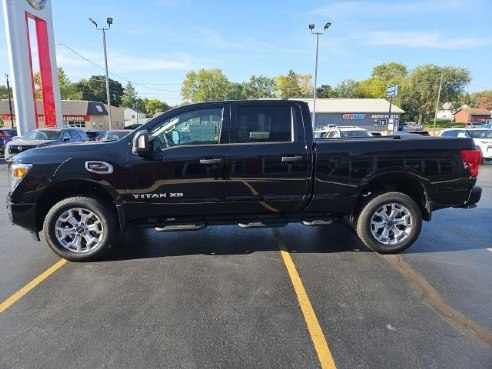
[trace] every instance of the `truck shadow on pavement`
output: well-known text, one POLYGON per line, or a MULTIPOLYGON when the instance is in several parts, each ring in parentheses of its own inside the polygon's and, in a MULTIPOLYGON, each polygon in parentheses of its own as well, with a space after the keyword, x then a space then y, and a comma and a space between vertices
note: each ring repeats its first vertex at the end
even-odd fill
MULTIPOLYGON (((282 244, 290 253, 319 253, 324 254, 350 252, 372 252, 346 227, 341 224, 336 223, 332 225, 320 227, 307 227, 297 224, 292 224, 277 231, 270 229, 260 229, 246 230, 233 226, 212 226, 200 231, 172 232, 157 232, 152 229, 138 228, 130 229, 121 234, 116 240, 112 251, 103 261, 111 261, 193 255, 246 255, 258 252, 266 252, 279 251, 282 244), (277 239, 274 232, 279 232, 277 239)), ((420 236, 415 243, 400 254, 406 254, 450 252, 485 249, 492 246, 492 240, 485 229, 479 233, 475 232, 470 237, 466 227, 477 227, 476 219, 487 219, 484 213, 490 214, 490 209, 473 209, 477 213, 472 217, 457 217, 451 224, 447 218, 435 219, 430 223, 425 222, 420 236)))
POLYGON ((103 260, 110 261, 192 255, 246 255, 257 252, 280 251, 281 244, 292 253, 329 253, 352 252, 370 252, 348 229, 341 225, 336 224, 328 226, 308 228, 300 225, 291 225, 278 229, 280 240, 276 239, 272 229, 241 230, 234 226, 213 226, 200 231, 174 232, 159 233, 151 229, 136 228, 127 230, 119 236, 114 245, 114 250, 103 260))

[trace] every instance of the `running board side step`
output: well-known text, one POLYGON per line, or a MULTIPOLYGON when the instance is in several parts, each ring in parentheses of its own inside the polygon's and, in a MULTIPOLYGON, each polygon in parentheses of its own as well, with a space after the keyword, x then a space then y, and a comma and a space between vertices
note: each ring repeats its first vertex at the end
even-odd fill
POLYGON ((184 224, 162 225, 157 225, 155 226, 155 230, 159 232, 178 231, 194 231, 203 229, 207 226, 204 222, 199 224, 184 224))
POLYGON ((243 223, 238 223, 239 228, 278 228, 283 227, 287 225, 287 222, 270 222, 259 221, 255 222, 243 223))
POLYGON ((319 220, 306 221, 302 221, 302 224, 306 226, 323 226, 333 224, 333 222, 332 220, 328 220, 318 219, 319 220))

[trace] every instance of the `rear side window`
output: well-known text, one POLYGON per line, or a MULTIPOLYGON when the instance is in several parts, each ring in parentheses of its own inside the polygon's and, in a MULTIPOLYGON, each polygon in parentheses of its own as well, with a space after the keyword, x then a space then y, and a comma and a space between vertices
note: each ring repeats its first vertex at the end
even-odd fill
POLYGON ((292 142, 292 115, 290 106, 253 106, 243 107, 239 106, 237 109, 237 143, 268 142, 292 142))

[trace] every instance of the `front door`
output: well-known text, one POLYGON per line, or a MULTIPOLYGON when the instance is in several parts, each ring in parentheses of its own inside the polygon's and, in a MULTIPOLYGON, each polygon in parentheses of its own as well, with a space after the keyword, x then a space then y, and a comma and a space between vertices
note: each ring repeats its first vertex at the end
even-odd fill
POLYGON ((166 117, 149 128, 149 141, 151 149, 155 154, 144 157, 131 154, 128 162, 130 175, 128 188, 132 189, 126 195, 125 205, 129 218, 136 220, 140 217, 153 217, 165 220, 171 218, 193 218, 205 215, 223 214, 226 187, 224 178, 226 154, 228 139, 228 105, 221 103, 209 104, 205 107, 182 108, 174 115, 166 117))

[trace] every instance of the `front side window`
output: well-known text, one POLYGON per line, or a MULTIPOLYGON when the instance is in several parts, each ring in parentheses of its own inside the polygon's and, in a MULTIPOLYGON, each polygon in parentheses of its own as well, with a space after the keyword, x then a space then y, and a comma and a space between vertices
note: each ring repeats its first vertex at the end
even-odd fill
POLYGON ((181 145, 199 145, 218 144, 220 140, 223 118, 223 108, 203 109, 182 113, 172 117, 160 123, 149 131, 149 140, 163 149, 174 146, 181 145))
POLYGON ((292 116, 290 106, 253 106, 243 107, 239 106, 237 110, 237 143, 265 142, 292 142, 292 116))

